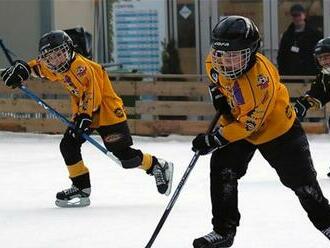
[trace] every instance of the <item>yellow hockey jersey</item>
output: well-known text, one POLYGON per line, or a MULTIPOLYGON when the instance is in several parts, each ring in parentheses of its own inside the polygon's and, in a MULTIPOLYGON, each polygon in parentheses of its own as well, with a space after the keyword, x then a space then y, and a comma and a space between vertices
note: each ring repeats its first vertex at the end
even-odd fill
POLYGON ((228 103, 231 108, 231 116, 222 116, 219 121, 220 127, 220 131, 224 138, 231 142, 245 139, 254 144, 261 144, 272 140, 280 136, 289 130, 295 119, 296 115, 294 110, 290 103, 288 92, 286 88, 280 81, 280 77, 276 68, 266 57, 259 53, 256 53, 256 62, 252 68, 235 80, 229 79, 218 73, 212 68, 211 55, 208 56, 205 63, 208 76, 212 82, 218 84, 220 91, 226 96, 228 103))
POLYGON ((96 128, 100 126, 112 125, 126 120, 126 115, 124 111, 123 103, 121 99, 114 91, 111 83, 106 72, 102 66, 76 53, 69 70, 62 73, 55 73, 48 69, 44 63, 38 60, 32 60, 28 63, 32 69, 38 76, 46 78, 52 81, 57 81, 63 84, 71 96, 71 106, 73 118, 78 114, 85 113, 92 117, 93 121, 91 127, 96 128))

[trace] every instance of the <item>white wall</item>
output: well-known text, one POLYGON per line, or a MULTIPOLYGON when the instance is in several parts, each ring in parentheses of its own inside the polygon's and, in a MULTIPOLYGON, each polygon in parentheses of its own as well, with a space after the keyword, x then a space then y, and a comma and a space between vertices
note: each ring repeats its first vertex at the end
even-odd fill
MULTIPOLYGON (((38 46, 39 40, 42 34, 41 28, 44 23, 42 23, 41 11, 41 1, 47 1, 45 0, 0 0, 0 39, 2 39, 7 48, 13 51, 18 56, 12 59, 17 59, 30 60, 38 55, 38 46)), ((43 16, 50 25, 50 29, 66 29, 78 26, 83 26, 85 30, 93 34, 94 28, 94 0, 50 0, 52 9, 49 14, 42 12, 43 16)), ((0 51, 0 68, 8 67, 8 62, 1 48, 0 51)), ((47 32, 51 30, 46 30, 47 32)))
MULTIPOLYGON (((40 15, 40 0, 31 0, 27 1, 21 0, 0 0, 0 39, 2 39, 5 46, 17 55, 17 57, 12 56, 14 60, 19 59, 28 60, 38 55, 38 45, 41 34, 40 25, 41 16, 40 15)), ((7 67, 9 63, 1 48, 0 51, 0 68, 7 67)))
POLYGON ((54 29, 64 29, 73 28, 79 26, 84 26, 85 30, 93 34, 94 28, 94 7, 93 0, 53 0, 54 15, 54 29))

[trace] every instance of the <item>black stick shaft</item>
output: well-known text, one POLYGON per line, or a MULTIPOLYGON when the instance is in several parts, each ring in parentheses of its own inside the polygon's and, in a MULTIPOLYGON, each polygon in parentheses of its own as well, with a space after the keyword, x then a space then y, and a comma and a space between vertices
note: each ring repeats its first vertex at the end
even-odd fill
POLYGON ((15 64, 14 63, 13 59, 12 58, 9 53, 9 51, 5 46, 3 43, 3 42, 0 38, 0 46, 2 49, 6 57, 10 64, 11 65, 15 64))
MULTIPOLYGON (((161 229, 167 218, 177 199, 190 173, 194 167, 200 155, 198 151, 197 150, 194 155, 189 164, 185 172, 176 189, 161 218, 148 243, 145 248, 151 248, 155 240, 161 229)), ((212 120, 208 128, 207 133, 210 133, 214 128, 220 116, 221 115, 218 111, 212 120)))

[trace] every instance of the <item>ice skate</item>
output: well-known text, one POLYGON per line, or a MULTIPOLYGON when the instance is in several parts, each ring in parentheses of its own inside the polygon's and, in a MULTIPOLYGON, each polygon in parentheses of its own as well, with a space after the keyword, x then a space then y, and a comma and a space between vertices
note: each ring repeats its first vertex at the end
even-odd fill
POLYGON ((91 188, 86 188, 81 190, 75 186, 73 185, 72 184, 71 188, 63 190, 63 191, 57 193, 55 202, 56 206, 64 208, 77 207, 85 207, 90 205, 90 201, 89 197, 91 192, 91 188))
POLYGON ((158 163, 155 164, 152 169, 151 173, 155 178, 157 188, 159 193, 164 194, 167 196, 170 194, 172 185, 173 173, 173 164, 172 162, 168 162, 162 159, 158 159, 158 163))
POLYGON ((194 240, 193 243, 193 247, 196 248, 227 248, 232 246, 234 239, 235 233, 229 233, 225 235, 221 235, 217 233, 214 231, 212 231, 212 232, 204 236, 194 240))

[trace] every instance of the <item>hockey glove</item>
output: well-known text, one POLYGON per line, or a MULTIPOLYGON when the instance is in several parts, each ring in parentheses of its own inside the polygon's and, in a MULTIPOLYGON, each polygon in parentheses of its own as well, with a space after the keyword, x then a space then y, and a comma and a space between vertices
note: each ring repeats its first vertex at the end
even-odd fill
POLYGON ((17 60, 14 65, 11 66, 1 73, 1 76, 6 86, 13 88, 13 89, 19 87, 23 81, 28 79, 30 75, 31 71, 30 66, 25 62, 21 60, 17 60))
POLYGON ((231 114, 231 110, 230 106, 229 106, 225 96, 221 93, 217 85, 218 84, 211 83, 209 86, 209 90, 210 96, 212 100, 214 108, 222 114, 227 114, 225 115, 231 114))
POLYGON ((89 133, 89 128, 92 123, 92 121, 91 117, 87 114, 85 114, 83 113, 76 116, 74 120, 75 120, 75 125, 74 129, 70 128, 69 129, 69 133, 72 137, 81 142, 82 142, 85 140, 81 137, 83 133, 89 133))
POLYGON ((302 96, 297 99, 295 104, 294 107, 295 111, 297 115, 297 117, 299 121, 303 121, 303 119, 306 115, 307 110, 311 107, 311 105, 306 98, 307 97, 302 96))
POLYGON ((229 143, 225 138, 223 138, 219 132, 219 129, 215 129, 212 133, 208 134, 199 134, 193 139, 192 144, 192 150, 195 152, 199 151, 200 156, 201 155, 205 155, 213 151, 226 145, 229 143))

